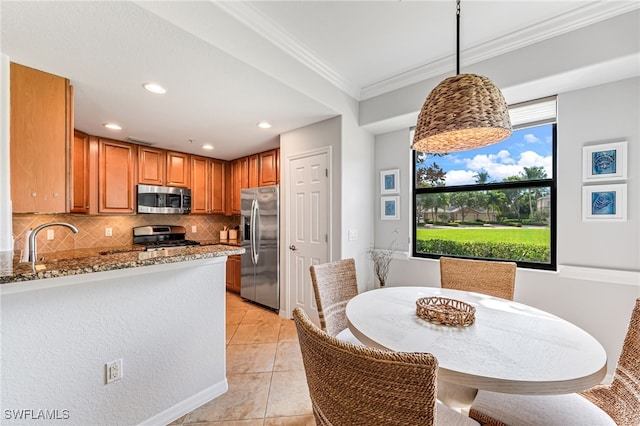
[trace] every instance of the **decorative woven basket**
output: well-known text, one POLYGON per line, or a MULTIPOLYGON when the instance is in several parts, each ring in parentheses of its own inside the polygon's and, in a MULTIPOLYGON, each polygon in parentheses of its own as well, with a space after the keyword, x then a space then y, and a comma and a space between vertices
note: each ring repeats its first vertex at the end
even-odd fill
POLYGON ((474 323, 475 319, 475 307, 458 300, 441 297, 427 297, 416 300, 416 312, 419 317, 428 321, 445 325, 468 326, 474 323))

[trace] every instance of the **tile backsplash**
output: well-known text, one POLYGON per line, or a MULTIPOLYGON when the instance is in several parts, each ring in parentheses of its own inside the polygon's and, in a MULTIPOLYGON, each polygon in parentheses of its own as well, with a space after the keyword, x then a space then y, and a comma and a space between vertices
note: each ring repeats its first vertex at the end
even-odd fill
POLYGON ((14 252, 19 255, 24 246, 23 237, 26 230, 34 228, 42 224, 52 222, 65 222, 76 226, 79 231, 76 235, 68 229, 63 227, 55 227, 47 228, 54 230, 54 240, 46 240, 46 229, 40 231, 37 240, 39 254, 55 251, 102 247, 110 247, 127 246, 133 244, 132 228, 137 226, 154 225, 180 225, 186 227, 186 238, 201 241, 219 239, 219 233, 225 226, 234 227, 240 224, 240 216, 208 215, 164 215, 148 214, 101 216, 93 215, 60 214, 13 214, 13 232, 15 239, 14 252), (105 228, 112 228, 112 237, 105 236, 105 228), (197 228, 196 233, 191 232, 193 225, 197 228))

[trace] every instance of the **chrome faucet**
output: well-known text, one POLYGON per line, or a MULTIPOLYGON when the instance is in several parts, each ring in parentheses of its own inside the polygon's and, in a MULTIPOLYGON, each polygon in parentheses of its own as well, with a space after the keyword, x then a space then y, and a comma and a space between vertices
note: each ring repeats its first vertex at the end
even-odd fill
POLYGON ((78 233, 78 229, 74 226, 70 224, 61 222, 54 222, 43 224, 35 228, 31 233, 29 237, 29 259, 31 263, 32 272, 36 273, 35 264, 37 256, 36 239, 37 235, 39 231, 45 228, 53 226, 63 226, 69 228, 74 233, 78 233))

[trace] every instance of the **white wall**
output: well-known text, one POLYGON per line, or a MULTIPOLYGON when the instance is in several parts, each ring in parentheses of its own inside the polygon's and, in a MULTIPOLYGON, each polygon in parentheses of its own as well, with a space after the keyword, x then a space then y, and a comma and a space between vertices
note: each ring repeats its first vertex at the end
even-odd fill
MULTIPOLYGON (((517 271, 515 300, 543 309, 578 324, 599 340, 606 349, 609 359, 609 374, 614 370, 635 300, 640 294, 640 175, 640 132, 638 121, 639 111, 640 78, 633 78, 558 95, 558 213, 557 217, 558 261, 558 272, 523 269, 517 271), (594 224, 581 222, 582 146, 586 143, 625 139, 629 142, 628 221, 623 223, 594 224)), ((437 260, 409 258, 392 262, 388 285, 416 285, 439 286, 439 266, 437 260)), ((406 159, 409 154, 407 146, 408 130, 402 130, 376 137, 376 169, 400 167, 401 176, 407 176, 412 172, 406 159)), ((388 222, 376 220, 376 245, 381 247, 388 243, 390 227, 388 222)), ((409 181, 401 180, 402 197, 401 206, 406 211, 411 199, 409 181)), ((409 211, 397 224, 406 236, 410 231, 411 217, 409 211)))
POLYGON ((6 256, 10 262, 11 259, 13 247, 11 215, 12 209, 10 187, 10 153, 9 149, 10 127, 10 63, 9 57, 0 53, 0 256, 6 256))
POLYGON ((6 410, 34 409, 68 410, 68 420, 36 423, 49 424, 59 422, 69 425, 132 425, 147 421, 151 424, 167 424, 227 390, 225 358, 225 257, 209 259, 3 285, 2 294, 1 400, 3 425, 30 424, 34 421, 15 421, 6 417, 6 410), (123 358, 123 379, 105 385, 105 363, 123 358))
POLYGON ((635 78, 561 94, 558 98, 558 142, 557 151, 558 173, 558 262, 562 264, 620 270, 640 271, 640 94, 640 78, 635 78), (582 222, 581 208, 582 200, 582 146, 615 141, 628 141, 628 167, 627 190, 628 218, 627 222, 607 223, 582 222))
POLYGON ((354 120, 343 119, 342 150, 342 158, 341 167, 342 171, 341 248, 342 249, 340 258, 354 258, 356 263, 356 271, 358 279, 358 285, 360 292, 368 288, 373 276, 371 262, 367 257, 367 250, 373 245, 374 221, 371 213, 374 209, 374 205, 376 190, 375 179, 372 183, 371 176, 373 172, 374 150, 374 137, 357 126, 354 120), (356 239, 349 239, 349 230, 357 234, 356 239))
MULTIPOLYGON (((374 186, 370 179, 373 161, 373 136, 361 129, 355 124, 353 114, 348 110, 345 115, 333 118, 282 134, 280 139, 281 167, 281 226, 282 234, 286 238, 281 243, 281 282, 289 285, 289 279, 283 271, 288 271, 286 263, 288 241, 286 237, 290 219, 286 210, 289 189, 287 185, 289 173, 288 166, 288 157, 331 146, 331 225, 330 252, 331 261, 351 257, 355 258, 359 284, 364 290, 371 274, 370 262, 366 257, 366 250, 373 242, 373 218, 371 214, 374 186), (348 236, 348 229, 356 230, 359 236, 357 240, 349 241, 348 236)), ((284 306, 285 291, 281 291, 281 300, 284 306)))

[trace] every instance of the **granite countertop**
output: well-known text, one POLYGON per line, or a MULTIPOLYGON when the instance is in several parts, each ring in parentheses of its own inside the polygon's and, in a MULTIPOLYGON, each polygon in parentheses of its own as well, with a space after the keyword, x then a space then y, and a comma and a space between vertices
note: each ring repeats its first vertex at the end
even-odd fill
POLYGON ((144 251, 144 247, 139 245, 81 249, 44 253, 40 255, 44 260, 36 263, 36 273, 32 272, 31 263, 21 263, 18 255, 14 256, 13 264, 0 268, 0 284, 20 282, 106 271, 202 259, 217 257, 243 254, 246 250, 241 247, 241 242, 237 240, 217 240, 215 241, 201 241, 201 246, 175 247, 153 251, 144 251))

